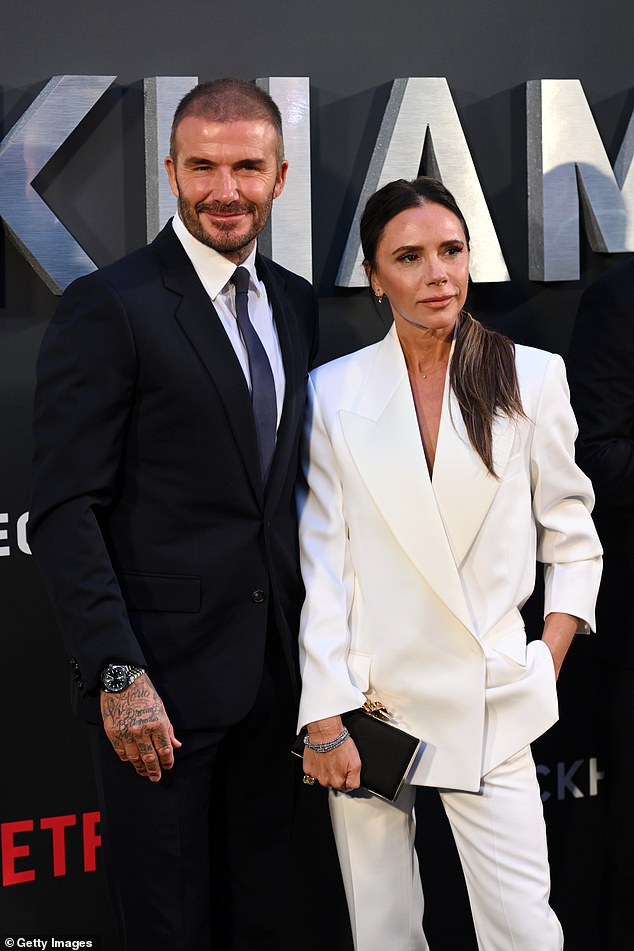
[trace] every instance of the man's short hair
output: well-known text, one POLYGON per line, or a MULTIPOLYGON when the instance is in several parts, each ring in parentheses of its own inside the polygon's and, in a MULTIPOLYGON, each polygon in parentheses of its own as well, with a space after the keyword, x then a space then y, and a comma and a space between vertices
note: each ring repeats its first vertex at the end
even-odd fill
POLYGON ((222 78, 199 84, 183 97, 176 109, 172 124, 170 138, 170 156, 176 161, 175 136, 178 125, 184 118, 192 116, 219 122, 262 120, 270 122, 276 131, 278 140, 277 153, 278 168, 284 160, 284 149, 281 114, 278 107, 270 95, 253 83, 235 78, 222 78))

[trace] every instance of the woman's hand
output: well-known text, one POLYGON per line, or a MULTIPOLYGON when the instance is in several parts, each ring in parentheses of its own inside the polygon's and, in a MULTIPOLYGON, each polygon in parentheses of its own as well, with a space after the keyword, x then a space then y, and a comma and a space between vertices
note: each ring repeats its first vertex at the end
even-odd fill
MULTIPOLYGON (((303 759, 304 773, 313 777, 323 786, 342 791, 350 791, 360 787, 360 779, 361 761, 354 741, 349 737, 339 746, 330 752, 320 753, 305 747, 303 759)), ((308 735, 312 743, 323 743, 331 741, 340 735, 344 729, 341 717, 336 716, 307 724, 308 735)))

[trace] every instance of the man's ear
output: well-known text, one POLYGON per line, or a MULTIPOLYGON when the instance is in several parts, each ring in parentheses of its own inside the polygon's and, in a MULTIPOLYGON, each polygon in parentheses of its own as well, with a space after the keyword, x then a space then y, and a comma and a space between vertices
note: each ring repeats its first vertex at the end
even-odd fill
POLYGON ((273 198, 277 198, 283 190, 285 184, 288 167, 288 163, 285 159, 280 165, 277 173, 275 186, 273 193, 273 198))
POLYGON ((178 187, 176 177, 175 165, 172 157, 168 155, 163 162, 166 169, 171 190, 175 197, 179 197, 178 187))

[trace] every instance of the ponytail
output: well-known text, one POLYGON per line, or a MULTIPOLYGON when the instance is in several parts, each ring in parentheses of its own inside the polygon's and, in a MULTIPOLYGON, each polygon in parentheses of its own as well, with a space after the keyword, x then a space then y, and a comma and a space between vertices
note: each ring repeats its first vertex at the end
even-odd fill
POLYGON ((525 417, 522 405, 515 363, 515 347, 510 339, 485 327, 463 310, 460 316, 455 346, 449 373, 449 382, 459 404, 470 442, 491 475, 498 478, 493 465, 492 442, 492 430, 494 419, 498 415, 525 417))

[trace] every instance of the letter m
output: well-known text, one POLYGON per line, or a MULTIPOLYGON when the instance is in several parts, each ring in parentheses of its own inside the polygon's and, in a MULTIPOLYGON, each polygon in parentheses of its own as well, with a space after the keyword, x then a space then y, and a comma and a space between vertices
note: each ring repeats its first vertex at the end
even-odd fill
POLYGON ((540 281, 575 280, 579 278, 579 205, 583 212, 583 222, 590 247, 595 251, 614 253, 634 250, 634 116, 631 118, 613 171, 579 80, 536 80, 527 83, 528 216, 529 220, 529 279, 540 281))

